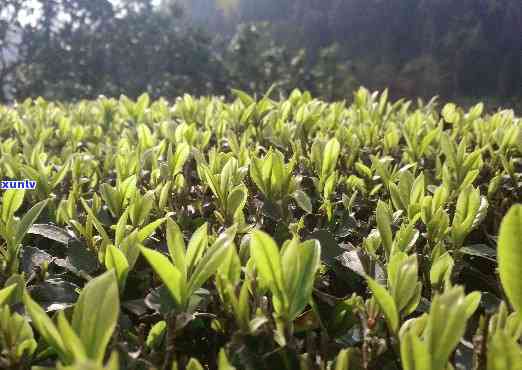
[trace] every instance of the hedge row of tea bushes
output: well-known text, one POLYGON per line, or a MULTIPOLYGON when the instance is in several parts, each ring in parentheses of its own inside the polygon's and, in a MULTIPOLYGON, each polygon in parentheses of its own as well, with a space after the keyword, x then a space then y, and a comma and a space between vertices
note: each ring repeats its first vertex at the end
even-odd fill
POLYGON ((137 100, 104 98, 67 105, 36 99, 0 108, 0 179, 5 180, 37 180, 36 190, 11 189, 0 192, 0 368, 119 369, 391 369, 424 370, 466 369, 513 370, 522 367, 522 205, 522 155, 522 121, 510 110, 486 114, 481 103, 466 111, 451 103, 439 108, 436 102, 388 101, 387 92, 356 91, 353 104, 321 102, 296 89, 287 100, 272 100, 269 93, 257 98, 236 90, 233 103, 213 97, 199 99, 186 95, 172 103, 143 95, 137 100))

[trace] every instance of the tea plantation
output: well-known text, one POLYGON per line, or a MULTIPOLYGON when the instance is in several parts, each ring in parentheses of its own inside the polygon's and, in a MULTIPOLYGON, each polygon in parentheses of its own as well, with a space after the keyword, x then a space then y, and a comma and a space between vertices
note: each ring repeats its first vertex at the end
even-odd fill
POLYGON ((522 370, 522 120, 511 111, 484 112, 482 103, 465 110, 451 103, 441 106, 435 101, 389 101, 386 91, 373 93, 361 87, 354 95, 353 103, 326 103, 296 89, 286 100, 234 91, 235 99, 182 97, 175 101, 151 100, 144 94, 136 102, 125 97, 64 104, 37 99, 0 107, 0 181, 36 182, 35 189, 0 189, 0 369, 271 369, 334 370, 365 369, 445 370, 449 369, 522 370))

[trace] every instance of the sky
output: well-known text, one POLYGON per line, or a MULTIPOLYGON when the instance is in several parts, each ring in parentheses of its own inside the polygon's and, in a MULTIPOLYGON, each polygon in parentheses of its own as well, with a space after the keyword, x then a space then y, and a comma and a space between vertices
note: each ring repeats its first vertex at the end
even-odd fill
MULTIPOLYGON (((22 13, 20 19, 21 23, 23 24, 34 23, 34 22, 38 17, 40 12, 36 11, 32 14, 22 13)), ((27 3, 29 6, 34 8, 38 6, 38 1, 34 0, 27 0, 27 3)), ((109 0, 113 5, 117 5, 121 4, 122 0, 109 0)), ((155 6, 160 4, 161 0, 153 0, 152 2, 155 6)))

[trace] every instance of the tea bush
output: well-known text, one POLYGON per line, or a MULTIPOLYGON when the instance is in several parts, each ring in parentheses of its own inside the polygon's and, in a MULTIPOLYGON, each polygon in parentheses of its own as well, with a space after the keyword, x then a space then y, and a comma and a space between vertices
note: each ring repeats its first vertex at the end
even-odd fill
POLYGON ((233 102, 214 97, 196 99, 187 94, 172 103, 142 95, 138 100, 101 98, 69 105, 37 99, 0 107, 0 180, 36 180, 35 190, 2 189, 0 212, 0 367, 8 369, 43 368, 76 369, 391 369, 424 370, 464 369, 511 370, 522 367, 522 121, 509 109, 486 115, 480 103, 466 111, 450 102, 440 109, 435 101, 389 101, 386 94, 360 88, 349 106, 342 102, 327 103, 295 89, 287 100, 272 100, 270 92, 258 98, 236 89, 233 102))

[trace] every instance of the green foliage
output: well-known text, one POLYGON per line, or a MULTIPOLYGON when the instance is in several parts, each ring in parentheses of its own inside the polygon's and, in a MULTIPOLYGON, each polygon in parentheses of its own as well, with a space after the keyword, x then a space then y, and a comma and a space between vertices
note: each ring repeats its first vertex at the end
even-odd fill
POLYGON ((439 110, 435 102, 391 101, 387 94, 360 89, 354 94, 354 103, 328 103, 313 98, 308 91, 293 90, 288 99, 273 99, 273 88, 261 97, 237 89, 231 102, 217 97, 196 98, 187 94, 172 104, 143 94, 135 101, 126 97, 64 105, 40 99, 0 108, 0 173, 6 180, 33 176, 26 167, 38 170, 36 190, 2 189, 0 211, 0 317, 0 368, 54 367, 67 369, 210 368, 226 369, 371 368, 444 370, 448 368, 512 369, 520 362, 521 341, 519 245, 522 152, 519 143, 521 120, 508 110, 485 115, 480 104, 466 111, 454 104, 439 110))
POLYGON ((251 255, 262 282, 272 292, 275 312, 277 318, 281 318, 286 326, 290 324, 302 311, 309 302, 311 295, 316 272, 319 267, 320 259, 320 246, 318 242, 313 240, 300 242, 296 239, 287 242, 280 250, 271 237, 262 231, 255 231, 252 235, 250 250, 251 255))
POLYGON ((222 233, 212 245, 208 247, 206 224, 194 233, 186 250, 182 237, 178 234, 180 230, 174 222, 169 220, 167 226, 170 236, 167 240, 171 260, 159 252, 146 248, 141 248, 141 252, 166 286, 176 304, 175 309, 181 312, 187 310, 190 298, 217 270, 226 257, 227 249, 231 247, 236 231, 235 226, 222 233))
POLYGON ((5 242, 4 248, 0 248, 0 274, 5 273, 11 274, 17 271, 18 267, 18 255, 22 241, 29 229, 39 216, 47 204, 47 199, 36 204, 20 218, 14 215, 22 205, 24 198, 24 191, 9 189, 3 194, 2 201, 0 225, 0 236, 5 242))
POLYGON ((522 205, 515 205, 509 211, 503 220, 499 231, 498 248, 498 259, 500 279, 507 296, 515 311, 522 315, 522 276, 520 267, 521 259, 520 249, 522 248, 522 239, 520 233, 522 222, 522 205))
POLYGON ((55 350, 60 360, 64 365, 68 365, 90 361, 94 364, 102 364, 107 346, 116 327, 119 314, 119 303, 117 283, 115 273, 111 270, 90 281, 83 289, 75 306, 71 322, 67 320, 62 310, 58 316, 56 326, 42 308, 30 297, 29 293, 24 293, 24 303, 35 327, 49 346, 55 350))
POLYGON ((451 354, 464 334, 467 320, 476 310, 481 295, 476 296, 475 293, 465 296, 462 287, 452 287, 440 295, 435 296, 427 316, 422 316, 413 323, 401 329, 401 359, 405 369, 420 369, 441 370, 446 369, 451 354))
POLYGON ((24 317, 14 312, 10 312, 9 307, 5 306, 2 307, 0 302, 0 347, 2 354, 6 359, 7 365, 14 367, 21 364, 23 359, 28 357, 30 358, 35 351, 37 346, 31 327, 24 317))

